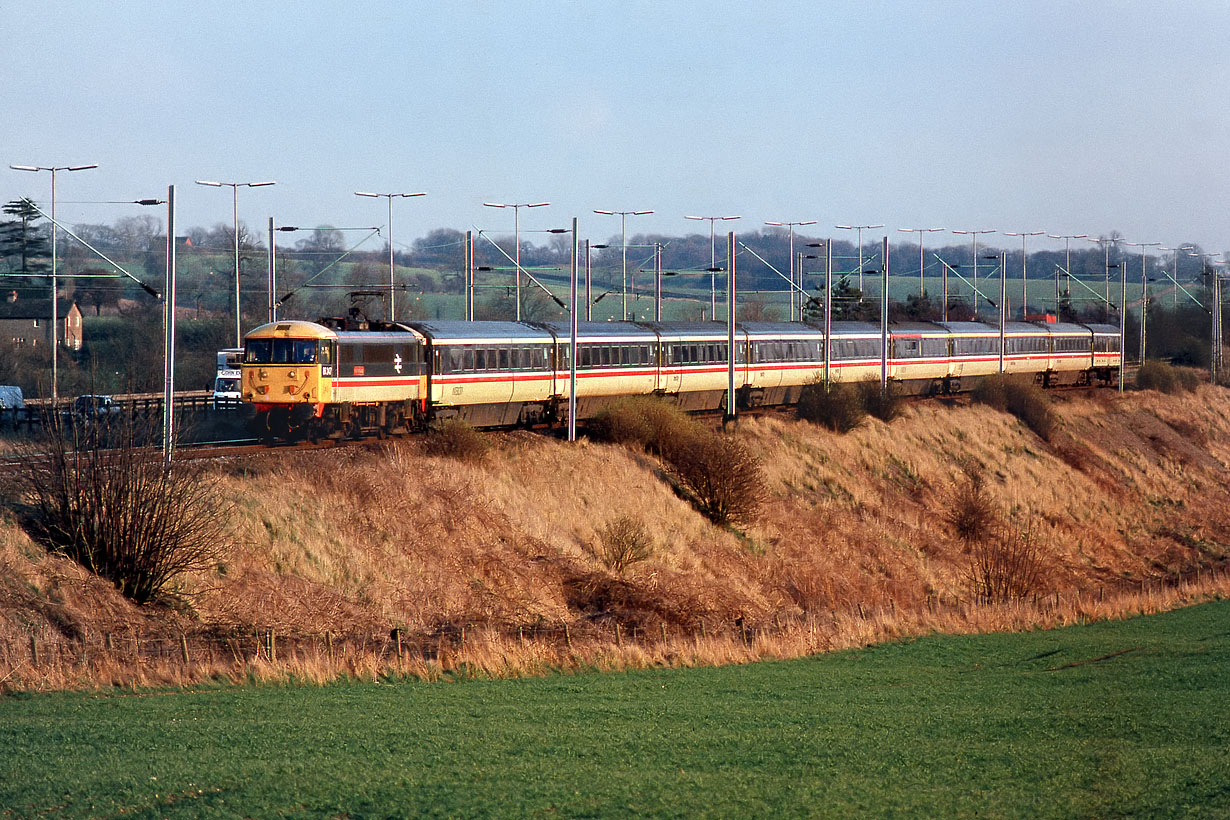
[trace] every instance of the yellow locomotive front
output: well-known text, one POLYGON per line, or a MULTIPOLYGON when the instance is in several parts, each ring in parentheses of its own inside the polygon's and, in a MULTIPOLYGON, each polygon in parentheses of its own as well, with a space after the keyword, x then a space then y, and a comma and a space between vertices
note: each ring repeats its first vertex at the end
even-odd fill
POLYGON ((287 437, 295 430, 309 426, 320 419, 325 406, 333 401, 333 385, 337 343, 337 332, 319 324, 302 321, 286 321, 266 324, 249 332, 245 338, 241 388, 242 399, 256 410, 260 428, 279 437, 287 437))

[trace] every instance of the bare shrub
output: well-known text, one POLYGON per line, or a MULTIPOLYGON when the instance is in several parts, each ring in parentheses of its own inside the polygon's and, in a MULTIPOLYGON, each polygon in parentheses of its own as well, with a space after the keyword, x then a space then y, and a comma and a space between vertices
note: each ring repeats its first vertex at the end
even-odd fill
POLYGON ((905 411, 905 401, 898 388, 891 380, 882 390, 879 383, 875 381, 867 381, 859 385, 860 398, 867 413, 876 418, 887 423, 899 418, 905 411))
POLYGON ((1013 415, 1044 441, 1050 442, 1058 426, 1058 420, 1044 391, 1032 382, 1025 382, 1001 376, 991 376, 980 381, 971 394, 973 399, 978 402, 1013 415))
POLYGON ((653 543, 644 524, 631 516, 621 516, 612 521, 599 531, 599 543, 593 551, 595 556, 610 570, 621 574, 634 564, 647 560, 653 553, 653 543))
POLYGON ((1032 383, 1008 382, 1006 386, 1007 410, 1021 421, 1031 430, 1042 439, 1049 442, 1052 438, 1058 426, 1058 419, 1051 406, 1049 399, 1041 388, 1032 383))
POLYGON ((1188 367, 1174 367, 1179 382, 1183 389, 1189 392, 1193 392, 1197 390, 1202 381, 1201 374, 1195 369, 1188 367))
POLYGON ((716 524, 740 523, 748 524, 756 519, 766 494, 763 472, 757 458, 745 444, 732 436, 716 434, 698 426, 693 431, 666 442, 662 454, 671 476, 691 498, 694 506, 716 524))
POLYGON ((830 385, 826 391, 824 383, 815 383, 804 386, 801 392, 797 410, 799 417, 839 433, 846 433, 858 427, 863 421, 867 413, 860 388, 854 384, 840 383, 830 385))
POLYGON ((1006 380, 1000 376, 991 376, 978 381, 971 393, 971 398, 976 402, 993 408, 1002 412, 1007 412, 1007 399, 1006 380))
POLYGON ((19 512, 28 531, 51 550, 62 553, 90 571, 112 582, 124 596, 142 605, 155 599, 177 575, 213 565, 229 547, 228 522, 231 507, 220 491, 217 478, 195 462, 164 463, 161 452, 142 445, 157 438, 154 422, 148 424, 126 417, 110 423, 103 444, 96 432, 75 424, 64 430, 58 419, 49 421, 47 436, 31 448, 15 481, 26 506, 19 512))
POLYGON ((487 437, 459 419, 447 419, 432 426, 423 440, 423 450, 428 455, 446 457, 468 462, 479 462, 485 459, 491 448, 491 443, 487 437))
POLYGON ((652 396, 632 396, 619 399, 603 409, 587 422, 587 431, 596 439, 621 444, 659 454, 663 452, 665 442, 687 435, 698 424, 678 408, 659 398, 652 396))
POLYGON ((969 555, 968 578, 971 594, 985 603, 998 603, 1023 598, 1040 588, 1044 567, 1043 557, 1031 529, 1019 530, 1002 527, 991 536, 973 544, 969 555))
POLYGON ((632 447, 638 449, 644 449, 652 437, 652 430, 648 419, 641 409, 639 400, 622 399, 604 408, 586 422, 587 433, 594 439, 632 447))
POLYGON ((1143 362, 1136 374, 1135 382, 1137 389, 1146 390, 1152 390, 1168 394, 1172 394, 1178 391, 1179 385, 1174 369, 1167 363, 1153 360, 1143 362))
POLYGON ((589 429, 594 437, 655 453, 662 458, 667 473, 700 512, 718 524, 749 523, 756 518, 765 493, 763 475, 758 461, 746 446, 733 437, 716 434, 672 405, 653 396, 636 396, 617 400, 590 420, 589 429))
POLYGON ((954 534, 968 545, 986 541, 997 518, 997 513, 992 495, 986 486, 982 471, 975 465, 967 463, 963 468, 964 479, 958 486, 944 515, 944 519, 951 527, 954 534))
POLYGON ((1166 362, 1154 360, 1147 360, 1140 367, 1136 375, 1136 388, 1143 390, 1152 390, 1168 394, 1193 391, 1199 386, 1199 377, 1196 372, 1188 368, 1177 368, 1166 362))

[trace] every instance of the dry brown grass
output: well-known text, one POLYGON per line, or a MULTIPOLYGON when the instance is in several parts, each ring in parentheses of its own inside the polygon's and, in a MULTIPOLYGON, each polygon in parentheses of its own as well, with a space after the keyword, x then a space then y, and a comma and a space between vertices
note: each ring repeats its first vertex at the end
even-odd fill
POLYGON ((46 555, 7 518, 0 522, 0 687, 182 684, 211 677, 239 680, 292 676, 307 681, 401 673, 431 679, 445 674, 522 675, 561 669, 733 663, 798 655, 915 634, 1029 628, 1149 611, 1230 592, 1222 574, 1230 549, 1230 391, 1204 386, 1194 393, 1070 394, 1054 400, 1063 424, 1051 443, 1043 442, 1009 416, 981 406, 915 405, 890 426, 874 419, 844 436, 778 416, 742 420, 735 436, 760 459, 768 498, 759 519, 740 536, 712 524, 670 490, 656 458, 617 446, 583 441, 573 445, 525 433, 495 435, 490 457, 474 462, 426 455, 417 440, 305 454, 278 452, 216 468, 223 486, 241 509, 236 548, 225 563, 186 578, 172 607, 137 608, 69 561, 46 555), (1043 562, 1034 597, 987 605, 970 599, 969 552, 944 516, 969 464, 977 466, 1002 524, 1030 536, 1043 562), (593 552, 603 528, 623 516, 641 522, 653 541, 652 555, 615 571, 593 552), (255 654, 255 635, 270 628, 287 643, 275 664, 255 654), (140 661, 104 647, 108 635, 149 648, 140 661), (405 637, 399 662, 389 638, 395 628, 405 637), (43 648, 37 669, 30 664, 30 636, 43 648), (179 635, 188 635, 191 663, 181 662, 179 635), (238 654, 226 641, 243 639, 238 654))

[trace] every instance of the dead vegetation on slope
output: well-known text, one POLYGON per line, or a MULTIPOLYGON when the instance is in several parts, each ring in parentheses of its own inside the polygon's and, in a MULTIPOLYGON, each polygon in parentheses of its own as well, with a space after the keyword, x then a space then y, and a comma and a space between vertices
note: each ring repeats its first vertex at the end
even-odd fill
POLYGON ((489 674, 528 674, 559 667, 730 662, 816 651, 918 632, 1020 628, 1141 611, 1228 590, 1221 574, 1230 541, 1230 496, 1223 477, 1230 462, 1230 392, 1204 386, 1195 393, 1074 396, 1059 399, 1051 442, 1042 441, 1010 415, 985 406, 916 405, 890 424, 872 419, 845 436, 783 418, 743 419, 734 439, 758 458, 765 500, 755 521, 738 531, 714 525, 674 491, 659 455, 614 444, 562 442, 525 433, 499 435, 488 457, 469 460, 427 454, 419 440, 303 454, 280 452, 218 468, 218 479, 238 508, 230 557, 182 582, 171 606, 141 608, 124 601, 109 584, 36 546, 9 519, 0 524, 0 687, 191 681, 203 677, 373 675, 389 669, 430 677, 465 668, 489 674), (979 477, 987 526, 972 527, 963 539, 954 519, 972 471, 979 477), (282 642, 275 662, 259 650, 269 630, 282 642), (1004 569, 1019 546, 1035 571, 1004 569))

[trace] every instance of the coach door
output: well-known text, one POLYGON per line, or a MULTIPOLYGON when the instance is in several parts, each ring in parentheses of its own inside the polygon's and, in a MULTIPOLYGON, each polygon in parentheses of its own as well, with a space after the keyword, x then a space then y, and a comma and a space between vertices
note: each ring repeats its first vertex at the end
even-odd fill
POLYGON ((677 394, 680 390, 682 380, 680 354, 680 345, 664 341, 661 343, 660 364, 660 376, 659 384, 662 391, 669 394, 677 394))

